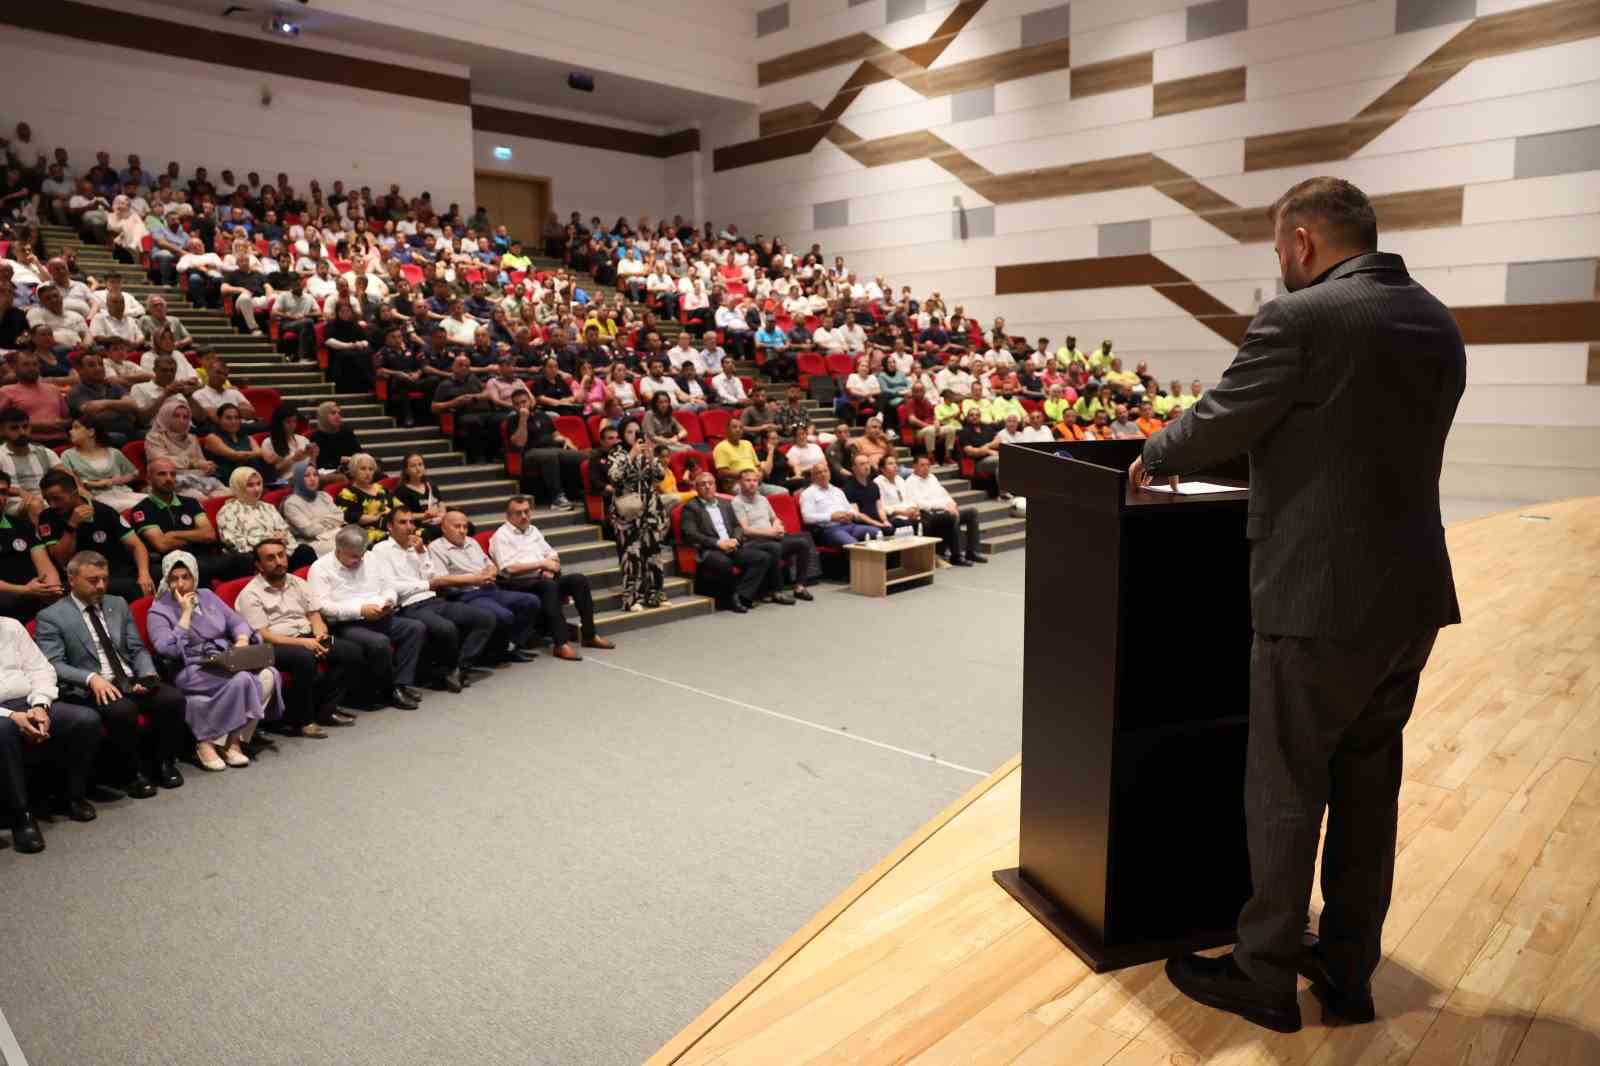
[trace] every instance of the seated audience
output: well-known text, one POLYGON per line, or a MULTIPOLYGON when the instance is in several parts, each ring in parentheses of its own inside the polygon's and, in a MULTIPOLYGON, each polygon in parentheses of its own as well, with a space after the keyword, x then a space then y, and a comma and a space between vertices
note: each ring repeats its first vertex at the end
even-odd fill
POLYGON ((642 427, 648 442, 653 446, 664 447, 673 452, 694 450, 687 438, 687 430, 676 418, 673 412, 672 393, 658 389, 650 396, 649 407, 642 422, 642 427))
POLYGON ((487 650, 496 662, 530 662, 535 655, 527 649, 535 623, 539 620, 540 602, 536 595, 498 586, 498 566, 470 534, 471 524, 461 511, 446 511, 441 526, 441 535, 429 545, 428 551, 440 576, 435 579, 440 596, 454 602, 469 605, 489 613, 495 619, 495 628, 487 650))
POLYGON ((130 486, 140 479, 137 470, 121 450, 109 446, 98 424, 75 419, 69 430, 70 448, 61 455, 63 464, 78 480, 96 502, 106 504, 115 512, 128 510, 143 497, 130 486))
POLYGON ((708 470, 696 476, 694 483, 696 496, 684 504, 680 522, 682 541, 696 550, 698 582, 715 588, 722 605, 736 613, 744 613, 761 599, 792 605, 795 598, 776 591, 778 584, 773 572, 778 570, 779 559, 767 549, 745 545, 746 533, 737 521, 730 503, 716 496, 716 478, 708 470))
POLYGON ((410 512, 419 533, 430 542, 439 535, 446 509, 445 505, 429 479, 425 459, 421 453, 413 452, 403 457, 401 475, 391 494, 396 506, 410 512))
MULTIPOLYGON (((344 474, 343 468, 349 457, 364 451, 362 444, 353 430, 343 425, 341 409, 336 401, 329 400, 321 403, 317 408, 315 421, 316 427, 309 436, 308 445, 316 448, 315 459, 319 470, 326 475, 344 474)), ((282 456, 283 452, 275 450, 276 454, 282 456)))
POLYGON ((385 538, 388 516, 395 508, 393 497, 379 481, 377 461, 369 454, 357 453, 348 457, 347 468, 350 480, 336 493, 335 500, 344 508, 345 523, 361 527, 366 531, 370 543, 375 543, 385 538))
POLYGON ((975 505, 959 506, 932 472, 931 460, 926 455, 915 457, 911 475, 894 483, 898 503, 916 507, 924 534, 941 538, 941 549, 950 563, 957 565, 989 562, 980 552, 979 515, 975 505))
POLYGON ((192 412, 188 401, 179 395, 168 398, 160 407, 145 440, 147 464, 160 460, 169 462, 173 467, 177 491, 182 495, 198 499, 230 495, 226 485, 217 478, 217 464, 205 458, 199 441, 192 431, 192 412))
POLYGON ((112 506, 87 498, 76 478, 66 468, 57 468, 45 474, 40 486, 47 508, 40 516, 36 529, 38 539, 58 568, 63 568, 79 550, 94 550, 108 558, 108 591, 129 601, 152 593, 156 588, 151 575, 149 555, 142 541, 129 523, 112 506))
POLYGON ((818 545, 841 546, 881 537, 883 524, 862 513, 851 503, 842 490, 832 484, 829 464, 823 460, 810 467, 811 484, 802 491, 799 496, 802 519, 818 545))
POLYGON ((286 480, 294 466, 302 461, 315 462, 319 450, 307 438, 298 432, 300 418, 298 409, 289 403, 281 403, 271 416, 267 436, 260 441, 261 457, 272 466, 274 480, 286 480))
MULTIPOLYGON (((139 421, 139 404, 130 397, 129 388, 108 378, 102 354, 90 352, 81 356, 78 366, 78 381, 66 392, 67 405, 71 417, 93 427, 95 433, 102 441, 119 447, 132 439, 142 436, 144 431, 139 421)), ((69 427, 68 438, 75 446, 78 442, 69 427)))
POLYGON ((764 479, 771 471, 770 458, 764 459, 758 455, 753 443, 745 437, 745 426, 741 420, 736 418, 729 421, 727 428, 727 437, 716 445, 711 453, 718 480, 724 488, 732 489, 736 487, 740 477, 746 471, 754 471, 757 475, 758 492, 769 495, 785 494, 786 490, 778 485, 766 483, 764 479))
POLYGON ((385 586, 376 568, 367 564, 368 533, 360 526, 348 525, 335 536, 335 550, 313 564, 307 577, 314 603, 318 604, 336 639, 349 640, 359 646, 365 659, 360 672, 383 703, 405 710, 415 710, 420 704, 420 694, 413 687, 426 630, 421 622, 396 615, 397 595, 385 586))
POLYGON ((472 363, 466 355, 456 355, 452 361, 450 376, 440 382, 433 393, 432 410, 436 415, 450 414, 454 421, 454 441, 463 451, 469 464, 477 463, 499 452, 498 419, 495 406, 488 397, 484 383, 472 372, 472 363))
POLYGON ((883 536, 891 534, 895 524, 882 516, 881 495, 875 477, 877 471, 876 462, 864 454, 857 453, 851 461, 850 474, 841 487, 845 497, 866 523, 877 528, 883 536))
POLYGON ((107 593, 108 563, 97 551, 78 551, 65 568, 71 593, 39 613, 35 638, 40 649, 54 666, 64 699, 96 709, 104 735, 104 745, 115 754, 118 788, 131 798, 144 799, 156 795, 156 785, 170 790, 184 785, 177 764, 178 753, 185 742, 184 697, 177 689, 161 681, 149 651, 144 645, 126 600, 107 593), (141 715, 149 724, 149 730, 140 731, 141 715))
POLYGON ((326 738, 325 727, 353 726, 356 718, 339 710, 339 703, 366 658, 360 644, 333 636, 307 581, 292 574, 287 546, 282 539, 268 538, 258 543, 254 552, 257 573, 239 593, 234 608, 264 642, 273 648, 275 669, 289 681, 282 692, 284 712, 278 723, 267 723, 266 729, 286 735, 317 739, 326 738))
POLYGON ((129 521, 144 540, 152 558, 157 559, 169 551, 182 550, 194 555, 201 568, 200 583, 207 585, 248 575, 254 569, 250 556, 227 552, 221 545, 215 530, 199 502, 177 491, 177 471, 169 459, 157 459, 148 464, 149 493, 130 511, 129 521))
MULTIPOLYGON (((996 428, 982 423, 980 411, 975 407, 969 407, 965 413, 962 428, 958 435, 958 447, 962 458, 972 461, 978 477, 993 478, 998 484, 999 468, 998 444, 994 440, 996 428)), ((1002 493, 1002 498, 1009 498, 1008 494, 1002 493)))
POLYGON ((441 598, 436 590, 451 587, 455 582, 439 568, 417 533, 410 512, 398 507, 385 518, 388 537, 370 550, 367 565, 376 568, 384 587, 396 593, 398 617, 420 622, 426 629, 425 655, 438 669, 441 684, 447 691, 458 692, 471 683, 466 671, 484 652, 497 624, 492 613, 466 603, 441 598))
POLYGON ((554 657, 575 662, 583 658, 571 645, 562 605, 570 597, 579 615, 581 640, 584 647, 606 649, 615 647, 613 642, 596 634, 592 593, 588 577, 583 573, 564 572, 558 553, 532 523, 532 502, 529 497, 518 495, 508 501, 505 523, 491 537, 489 553, 499 568, 501 584, 514 589, 533 593, 540 601, 545 633, 552 643, 554 657))
POLYGON ((149 612, 147 623, 154 652, 182 664, 175 682, 185 699, 185 720, 197 740, 194 754, 202 769, 214 772, 251 765, 242 745, 251 741, 262 718, 282 715, 281 678, 275 669, 229 672, 211 666, 212 659, 233 647, 249 645, 255 637, 251 626, 210 589, 198 586, 198 564, 190 554, 180 550, 167 553, 162 560, 161 590, 149 612))
POLYGON ((53 449, 33 441, 28 413, 20 408, 8 408, 0 412, 0 437, 4 438, 0 450, 0 474, 5 474, 8 490, 4 502, 5 513, 14 517, 36 518, 44 506, 39 487, 44 474, 62 464, 62 460, 53 449))
POLYGON ((810 601, 814 598, 806 586, 807 580, 818 573, 814 541, 806 532, 789 533, 763 494, 758 470, 746 470, 739 475, 738 490, 731 503, 735 518, 744 534, 744 547, 768 551, 773 557, 773 571, 776 585, 782 586, 782 572, 792 564, 793 595, 797 600, 810 601))
POLYGON ((56 789, 50 810, 82 823, 94 820, 97 812, 87 797, 89 780, 101 739, 100 720, 92 708, 58 699, 59 689, 55 670, 18 619, 0 616, 0 828, 11 829, 13 850, 22 855, 41 852, 46 844, 34 814, 46 797, 36 794, 31 804, 26 773, 27 763, 37 760, 49 763, 56 789))
MULTIPOLYGON (((0 614, 26 621, 63 594, 63 586, 46 550, 40 541, 34 523, 24 514, 0 514, 0 614)), ((10 499, 11 485, 10 476, 0 469, 0 499, 10 499)), ((44 514, 45 500, 37 495, 37 513, 44 514)))
MULTIPOLYGON (((267 539, 289 540, 292 534, 287 522, 277 508, 262 499, 264 485, 259 471, 248 467, 238 467, 233 474, 229 484, 234 498, 223 504, 217 515, 217 529, 219 540, 224 548, 231 552, 253 556, 257 545, 267 539)), ((310 565, 317 559, 316 549, 301 545, 294 549, 290 557, 291 570, 310 565)))
POLYGON ((30 425, 31 439, 41 444, 52 444, 65 442, 71 417, 65 390, 42 378, 40 357, 30 351, 19 351, 14 356, 13 365, 16 381, 0 387, 0 406, 5 408, 6 417, 15 418, 20 413, 30 425))
POLYGON ((216 411, 216 417, 202 441, 203 448, 216 464, 218 478, 230 484, 237 470, 252 470, 275 483, 279 481, 275 463, 268 459, 264 447, 265 440, 258 444, 243 426, 239 409, 231 403, 224 403, 216 411))
POLYGON ((310 546, 319 558, 333 552, 336 533, 345 526, 344 509, 332 496, 320 489, 320 475, 313 462, 302 461, 295 464, 290 473, 290 494, 281 503, 281 511, 292 532, 297 547, 310 546))
POLYGON ((535 471, 543 496, 554 510, 573 510, 576 506, 570 497, 582 495, 581 469, 585 456, 569 438, 557 431, 553 417, 548 410, 534 406, 527 392, 514 394, 512 412, 507 419, 507 448, 519 450, 523 457, 525 471, 535 471))

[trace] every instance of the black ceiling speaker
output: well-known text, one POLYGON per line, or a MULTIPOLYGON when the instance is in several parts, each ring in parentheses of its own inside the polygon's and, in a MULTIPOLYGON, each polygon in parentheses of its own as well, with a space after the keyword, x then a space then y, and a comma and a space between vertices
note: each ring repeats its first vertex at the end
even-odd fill
POLYGON ((568 74, 568 87, 574 90, 584 92, 594 92, 594 80, 592 75, 580 72, 573 72, 568 74))

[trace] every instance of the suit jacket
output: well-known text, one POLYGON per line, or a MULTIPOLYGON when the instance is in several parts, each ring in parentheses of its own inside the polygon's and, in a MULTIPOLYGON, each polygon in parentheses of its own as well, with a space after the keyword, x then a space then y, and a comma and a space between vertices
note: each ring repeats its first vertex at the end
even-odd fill
POLYGON ((1265 303, 1252 321, 1237 356, 1220 381, 1174 423, 1145 442, 1145 467, 1155 477, 1190 473, 1247 451, 1251 467, 1247 535, 1252 543, 1250 580, 1254 628, 1261 633, 1338 639, 1415 634, 1461 620, 1440 515, 1438 486, 1444 443, 1465 384, 1465 348, 1454 318, 1441 302, 1411 279, 1400 256, 1373 252, 1345 260, 1315 284, 1265 303))
MULTIPOLYGON (((59 680, 76 694, 87 691, 89 674, 101 673, 100 661, 87 623, 83 618, 75 601, 69 594, 40 612, 36 618, 36 642, 55 669, 59 680)), ((123 659, 132 666, 133 676, 155 676, 157 671, 151 656, 142 641, 127 602, 117 596, 106 595, 102 601, 101 612, 109 635, 121 652, 123 659)))
MULTIPOLYGON (((718 544, 719 537, 708 510, 708 505, 697 496, 685 504, 681 520, 681 532, 685 542, 697 549, 697 553, 702 556, 708 552, 720 550, 718 544)), ((743 532, 735 517, 730 502, 718 498, 713 502, 720 511, 729 536, 743 543, 744 537, 743 532)))

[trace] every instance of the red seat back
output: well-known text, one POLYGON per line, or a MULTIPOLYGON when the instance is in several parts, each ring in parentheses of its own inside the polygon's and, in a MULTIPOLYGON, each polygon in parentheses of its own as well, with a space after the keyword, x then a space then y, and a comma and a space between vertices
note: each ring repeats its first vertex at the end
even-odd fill
POLYGON ((768 502, 788 533, 798 533, 804 530, 797 497, 789 494, 767 496, 768 502))
POLYGON ((599 491, 600 487, 591 483, 591 460, 586 458, 582 462, 580 466, 580 478, 584 487, 585 499, 585 511, 588 518, 592 521, 600 522, 605 518, 604 495, 599 491))
POLYGON ((210 497, 201 501, 202 510, 212 525, 214 530, 217 526, 217 515, 223 505, 230 501, 231 497, 210 497))
POLYGON ((136 624, 140 638, 147 650, 154 654, 147 623, 148 614, 153 604, 153 596, 144 596, 129 603, 129 607, 131 615, 136 624))
POLYGON ((694 576, 697 570, 697 552, 682 542, 682 514, 684 505, 680 503, 673 508, 671 520, 675 559, 679 573, 686 576, 694 576))
POLYGON ((703 443, 705 438, 698 415, 691 411, 679 409, 673 412, 676 419, 686 430, 685 440, 689 443, 703 443))
POLYGON ((239 390, 255 409, 259 421, 268 422, 281 404, 282 396, 279 390, 267 387, 251 386, 239 390))
POLYGON ((692 475, 688 468, 692 462, 700 469, 710 469, 710 458, 709 454, 690 451, 669 452, 667 464, 677 482, 680 491, 689 491, 693 487, 688 480, 692 475))
POLYGON ((146 466, 146 449, 144 440, 129 441, 122 448, 123 453, 136 469, 141 478, 145 478, 147 473, 146 466))
POLYGON ((854 372, 856 363, 856 357, 843 353, 832 353, 826 356, 827 371, 834 376, 848 376, 854 372))
POLYGON ((587 427, 582 417, 573 415, 558 416, 553 420, 556 431, 569 439, 578 449, 587 450, 593 448, 587 427))
POLYGON ((512 431, 510 419, 503 419, 500 424, 500 433, 505 470, 509 476, 520 478, 523 472, 523 451, 512 446, 510 439, 512 431))
POLYGON ((214 592, 228 607, 233 608, 239 595, 243 589, 253 578, 249 576, 231 580, 214 585, 214 592))
POLYGON ((288 488, 273 489, 263 494, 263 501, 276 508, 281 508, 281 504, 290 494, 292 490, 288 488))
POLYGON ((799 354, 796 359, 796 366, 801 375, 824 375, 828 373, 827 363, 823 356, 814 351, 808 351, 799 354))
POLYGON ((700 414, 699 418, 702 431, 707 441, 712 443, 724 439, 727 435, 727 426, 734 413, 724 409, 711 409, 700 414))
POLYGON ((481 530, 473 534, 474 539, 485 553, 488 554, 490 550, 490 541, 495 530, 481 530))

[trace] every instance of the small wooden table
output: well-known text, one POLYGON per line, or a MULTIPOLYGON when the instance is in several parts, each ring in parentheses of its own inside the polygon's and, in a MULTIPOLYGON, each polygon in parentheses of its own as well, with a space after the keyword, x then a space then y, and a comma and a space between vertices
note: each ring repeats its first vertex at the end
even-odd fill
POLYGON ((850 560, 851 591, 862 595, 885 597, 891 587, 915 581, 932 580, 936 565, 936 547, 941 541, 937 538, 922 536, 903 536, 867 541, 844 546, 850 560), (898 566, 890 568, 891 556, 898 556, 898 566))

